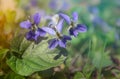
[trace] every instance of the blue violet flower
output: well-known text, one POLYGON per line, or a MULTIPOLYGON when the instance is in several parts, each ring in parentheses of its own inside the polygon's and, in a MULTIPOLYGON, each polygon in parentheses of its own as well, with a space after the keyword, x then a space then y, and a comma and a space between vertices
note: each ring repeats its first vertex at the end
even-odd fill
POLYGON ((49 22, 51 23, 47 26, 49 27, 43 27, 44 30, 51 35, 53 35, 57 37, 55 38, 50 40, 49 44, 49 48, 52 49, 53 49, 58 46, 64 48, 66 47, 66 44, 67 40, 71 40, 71 37, 66 35, 63 35, 61 34, 63 26, 63 18, 62 20, 61 18, 59 22, 59 15, 58 16, 57 14, 53 16, 52 21, 53 22, 49 22))
POLYGON ((39 13, 35 13, 32 18, 29 19, 31 20, 24 21, 20 23, 20 27, 22 28, 29 29, 29 31, 26 35, 26 39, 29 40, 33 40, 37 41, 38 39, 38 37, 44 37, 46 33, 43 29, 38 27, 38 26, 40 22, 41 17, 39 13), (32 20, 33 20, 33 21, 32 22, 32 20))
POLYGON ((77 12, 73 12, 72 14, 72 18, 71 18, 67 15, 63 13, 59 13, 59 16, 64 19, 69 26, 69 34, 75 36, 75 37, 78 36, 79 31, 80 32, 86 32, 87 31, 87 27, 83 24, 77 24, 78 18, 78 13, 77 12))

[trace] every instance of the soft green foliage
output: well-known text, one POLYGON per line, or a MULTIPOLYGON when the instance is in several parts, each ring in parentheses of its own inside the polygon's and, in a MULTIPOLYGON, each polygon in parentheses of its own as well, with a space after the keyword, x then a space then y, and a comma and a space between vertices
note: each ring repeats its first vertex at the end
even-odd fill
POLYGON ((77 72, 74 77, 73 79, 86 79, 84 76, 84 74, 80 72, 77 72))
POLYGON ((92 63, 95 67, 99 69, 112 65, 112 62, 109 55, 109 51, 105 51, 106 43, 106 41, 102 42, 104 41, 100 39, 102 38, 96 37, 94 34, 91 39, 93 41, 89 42, 91 43, 89 47, 91 48, 89 49, 90 51, 88 54, 88 55, 90 58, 91 60, 92 58, 92 63))
POLYGON ((20 45, 22 45, 19 48, 20 53, 21 51, 21 50, 25 49, 25 51, 24 51, 22 56, 21 59, 18 58, 14 56, 11 57, 7 62, 11 69, 17 73, 21 75, 27 76, 32 74, 33 73, 37 71, 40 71, 48 69, 52 67, 58 66, 59 65, 63 63, 66 58, 63 54, 67 52, 62 52, 62 53, 61 55, 61 50, 57 49, 51 50, 48 48, 48 44, 47 41, 50 39, 48 38, 47 37, 48 40, 43 40, 38 44, 33 43, 29 44, 29 47, 26 42, 27 40, 24 39, 20 45), (28 46, 28 48, 25 47, 28 46))
POLYGON ((7 74, 4 78, 5 79, 26 79, 24 77, 17 74, 13 72, 11 72, 7 74))
POLYGON ((92 62, 95 67, 99 68, 103 68, 111 65, 112 63, 111 59, 110 61, 109 53, 105 52, 101 53, 103 52, 97 52, 92 55, 94 55, 93 58, 92 62))
POLYGON ((26 40, 22 34, 18 35, 16 35, 11 42, 11 52, 15 52, 19 54, 22 54, 27 48, 31 43, 31 42, 26 40))
POLYGON ((10 49, 0 49, 0 60, 2 60, 6 55, 9 50, 10 49))

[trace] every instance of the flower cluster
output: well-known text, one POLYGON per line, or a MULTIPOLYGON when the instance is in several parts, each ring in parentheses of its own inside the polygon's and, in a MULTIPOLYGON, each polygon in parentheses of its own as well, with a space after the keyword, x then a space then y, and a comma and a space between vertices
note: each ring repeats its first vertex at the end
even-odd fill
POLYGON ((30 20, 24 21, 20 23, 21 28, 29 29, 29 31, 26 35, 26 39, 29 40, 33 40, 37 41, 38 39, 38 37, 44 37, 46 33, 42 28, 38 27, 38 26, 40 22, 40 18, 41 18, 39 13, 37 13, 32 16, 34 17, 30 17, 30 20))
POLYGON ((71 19, 68 15, 61 13, 59 14, 67 23, 69 26, 69 34, 75 36, 75 37, 79 35, 77 34, 80 32, 86 32, 87 29, 85 25, 81 24, 79 24, 77 23, 78 19, 78 13, 77 12, 73 12, 72 17, 71 19))
POLYGON ((78 14, 77 12, 73 12, 71 19, 68 15, 61 13, 57 14, 52 17, 51 16, 51 20, 48 25, 49 26, 45 26, 41 28, 40 29, 39 25, 41 17, 42 16, 38 13, 34 14, 29 20, 21 22, 20 25, 22 28, 29 29, 29 31, 26 35, 26 39, 28 40, 32 40, 37 41, 39 37, 45 37, 46 33, 47 33, 53 36, 54 38, 50 40, 49 44, 49 48, 52 49, 56 48, 58 46, 64 48, 66 47, 67 40, 68 41, 72 39, 71 36, 77 37, 79 32, 85 32, 87 31, 87 27, 86 26, 82 24, 78 24, 77 21, 78 23, 78 14), (69 27, 68 26, 69 34, 67 35, 63 34, 62 31, 64 22, 66 22, 67 23, 69 27))

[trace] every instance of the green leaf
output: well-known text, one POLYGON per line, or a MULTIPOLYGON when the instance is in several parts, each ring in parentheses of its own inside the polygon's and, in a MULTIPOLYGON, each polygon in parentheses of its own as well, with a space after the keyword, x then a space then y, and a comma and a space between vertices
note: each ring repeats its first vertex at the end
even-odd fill
POLYGON ((10 49, 0 49, 0 60, 4 58, 6 54, 9 50, 10 49))
POLYGON ((73 79, 86 79, 84 76, 84 74, 80 72, 77 72, 74 77, 73 79))
POLYGON ((112 64, 112 63, 109 53, 110 55, 110 51, 105 51, 106 46, 107 42, 105 39, 104 41, 99 37, 98 37, 95 35, 93 35, 92 38, 90 45, 90 50, 89 48, 90 52, 88 54, 90 55, 88 55, 92 61, 92 63, 94 66, 95 67, 99 69, 106 67, 112 64))
POLYGON ((24 37, 22 36, 24 35, 18 35, 16 36, 15 36, 11 42, 11 46, 9 47, 11 47, 11 51, 17 52, 18 53, 20 49, 21 42, 22 42, 24 37))
POLYGON ((4 78, 5 79, 26 79, 24 77, 17 74, 13 72, 11 72, 7 74, 4 78))
POLYGON ((100 68, 106 67, 112 64, 112 61, 111 60, 108 52, 100 53, 101 52, 98 52, 94 53, 94 55, 92 63, 93 63, 95 67, 100 68))
MULTIPOLYGON (((51 50, 48 48, 48 40, 50 40, 50 38, 46 40, 43 40, 38 44, 31 43, 28 47, 24 47, 23 46, 25 43, 22 45, 21 43, 21 47, 23 47, 23 49, 26 48, 26 49, 23 54, 22 57, 22 59, 16 58, 18 57, 12 56, 7 62, 7 63, 10 67, 12 70, 21 75, 27 76, 32 74, 33 73, 37 71, 42 71, 50 68, 53 67, 57 66, 63 63, 66 58, 66 56, 64 54, 67 52, 63 52, 63 51, 56 48, 57 49, 51 50)), ((21 49, 22 51, 22 48, 21 49)))

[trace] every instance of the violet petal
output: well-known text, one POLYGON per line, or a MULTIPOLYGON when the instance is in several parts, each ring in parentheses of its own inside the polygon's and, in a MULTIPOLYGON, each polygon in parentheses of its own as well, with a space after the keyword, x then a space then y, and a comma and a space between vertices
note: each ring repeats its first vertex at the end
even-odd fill
POLYGON ((62 40, 59 40, 59 46, 63 48, 67 47, 66 46, 66 41, 62 40))
POLYGON ((74 29, 73 33, 74 37, 77 37, 79 32, 79 30, 75 28, 74 29))
POLYGON ((69 30, 69 34, 75 36, 75 38, 78 34, 79 30, 76 28, 72 28, 69 30))
POLYGON ((58 32, 61 32, 63 27, 63 19, 61 19, 58 24, 57 27, 58 32))
POLYGON ((87 31, 87 27, 86 26, 82 24, 78 24, 77 27, 77 28, 79 31, 80 32, 86 32, 87 31))
POLYGON ((20 23, 20 27, 23 28, 28 29, 33 25, 29 22, 31 21, 24 21, 20 23))
POLYGON ((71 37, 66 35, 64 35, 63 38, 64 41, 71 40, 71 37))
POLYGON ((52 39, 49 44, 49 48, 51 49, 55 49, 53 48, 57 47, 58 43, 58 40, 55 38, 56 39, 52 39))
POLYGON ((68 24, 70 25, 71 24, 71 20, 69 16, 65 14, 61 13, 59 13, 60 17, 62 17, 67 23, 68 24))
POLYGON ((38 29, 37 31, 39 32, 39 36, 41 36, 42 37, 46 35, 46 33, 43 29, 39 28, 38 29))
POLYGON ((42 27, 43 30, 48 33, 52 35, 55 35, 56 34, 54 30, 52 28, 46 27, 42 27))
POLYGON ((38 25, 40 23, 40 19, 41 19, 40 13, 37 13, 33 15, 33 19, 35 24, 38 25))
POLYGON ((77 12, 73 12, 72 14, 72 18, 74 22, 78 21, 78 13, 77 12))
POLYGON ((74 35, 73 31, 75 30, 72 28, 69 29, 69 34, 72 35, 74 35))
POLYGON ((29 31, 26 35, 26 39, 28 40, 32 40, 37 39, 35 37, 35 33, 33 31, 29 31))

